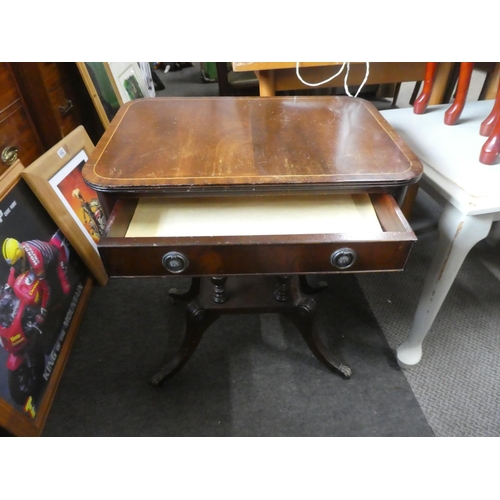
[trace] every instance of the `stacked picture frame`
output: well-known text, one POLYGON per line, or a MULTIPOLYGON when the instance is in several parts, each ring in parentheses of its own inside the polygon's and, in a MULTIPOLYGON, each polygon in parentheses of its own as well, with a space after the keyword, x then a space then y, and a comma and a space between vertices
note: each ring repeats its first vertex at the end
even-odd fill
POLYGON ((0 243, 2 250, 0 261, 0 426, 9 433, 18 436, 39 436, 42 432, 94 282, 102 286, 107 283, 108 278, 96 245, 105 227, 105 216, 96 193, 83 182, 81 169, 94 147, 84 128, 79 127, 26 168, 18 160, 0 178, 0 243))
POLYGON ((132 100, 149 97, 149 93, 146 81, 138 63, 134 62, 77 62, 76 64, 102 123, 106 130, 118 110, 123 104, 132 100))

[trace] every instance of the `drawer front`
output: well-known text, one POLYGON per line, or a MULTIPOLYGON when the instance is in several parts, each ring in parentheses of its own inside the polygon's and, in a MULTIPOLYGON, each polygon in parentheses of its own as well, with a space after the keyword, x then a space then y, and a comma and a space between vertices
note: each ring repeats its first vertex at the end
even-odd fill
POLYGON ((206 237, 127 237, 126 232, 134 209, 129 201, 119 200, 109 218, 106 234, 99 243, 99 249, 109 276, 159 276, 163 275, 202 276, 265 274, 301 274, 384 271, 402 270, 416 238, 391 195, 373 195, 372 200, 381 228, 380 232, 367 235, 359 233, 296 235, 279 235, 206 237))
POLYGON ((251 244, 217 245, 201 244, 196 246, 154 243, 146 246, 124 246, 101 244, 100 251, 109 276, 156 276, 167 275, 198 276, 265 274, 300 274, 384 271, 403 270, 413 243, 408 241, 398 242, 355 242, 343 241, 335 243, 311 244, 251 244), (169 266, 168 261, 175 261, 169 266))
POLYGON ((66 78, 66 75, 63 69, 63 63, 49 62, 40 62, 39 65, 40 72, 46 89, 50 92, 63 82, 66 78))
MULTIPOLYGON (((30 119, 20 101, 18 101, 8 108, 5 113, 0 113, 0 152, 9 147, 16 147, 18 150, 18 157, 25 166, 29 165, 43 153, 41 146, 33 128, 30 119)), ((1 167, 7 167, 1 163, 0 163, 1 167)))
POLYGON ((53 114, 57 122, 61 132, 61 137, 65 137, 73 130, 80 125, 81 121, 77 111, 74 105, 74 101, 71 97, 71 93, 63 83, 53 89, 49 94, 50 103, 53 110, 53 114))
MULTIPOLYGON (((43 153, 40 141, 20 94, 10 63, 0 62, 0 154, 6 147, 15 147, 18 151, 18 157, 26 167, 43 153)), ((0 172, 2 172, 8 167, 4 163, 0 163, 0 172)))

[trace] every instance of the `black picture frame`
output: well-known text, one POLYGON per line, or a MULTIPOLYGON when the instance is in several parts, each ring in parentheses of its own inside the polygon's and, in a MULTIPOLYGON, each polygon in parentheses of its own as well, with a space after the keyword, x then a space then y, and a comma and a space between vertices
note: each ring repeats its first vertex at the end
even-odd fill
POLYGON ((92 286, 87 268, 25 181, 21 177, 24 166, 18 161, 0 178, 0 244, 2 248, 0 259, 0 356, 0 426, 16 436, 36 436, 41 434, 92 286), (24 260, 8 263, 5 256, 12 256, 8 248, 18 242, 25 250, 24 269, 17 265, 24 260), (45 304, 46 290, 50 290, 49 301, 45 304), (42 304, 46 305, 43 312, 42 304))

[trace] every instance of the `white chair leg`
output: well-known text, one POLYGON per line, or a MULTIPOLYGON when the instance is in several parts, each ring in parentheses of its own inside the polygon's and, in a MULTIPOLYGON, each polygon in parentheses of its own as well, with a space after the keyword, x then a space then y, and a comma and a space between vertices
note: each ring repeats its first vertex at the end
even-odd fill
POLYGON ((486 240, 488 244, 492 246, 496 246, 500 241, 500 221, 497 221, 492 224, 492 227, 486 240))
POLYGON ((408 338, 397 350, 397 357, 399 365, 403 368, 407 368, 416 364, 420 361, 422 354, 422 344, 452 284, 465 258, 473 246, 487 236, 491 227, 493 218, 492 214, 473 216, 464 215, 452 205, 447 204, 439 221, 439 240, 437 249, 426 277, 422 293, 419 301, 411 331, 408 338))

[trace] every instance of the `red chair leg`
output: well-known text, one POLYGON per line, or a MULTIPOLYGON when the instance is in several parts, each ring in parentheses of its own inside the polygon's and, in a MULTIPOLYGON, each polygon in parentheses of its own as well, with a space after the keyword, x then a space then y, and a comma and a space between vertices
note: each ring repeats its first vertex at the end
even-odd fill
POLYGON ((464 108, 472 74, 474 63, 470 63, 462 62, 460 68, 460 72, 458 80, 456 96, 452 106, 446 111, 444 120, 445 124, 450 125, 456 124, 464 108))
POLYGON ((421 93, 415 101, 413 107, 415 114, 424 114, 426 110, 431 96, 437 65, 437 63, 433 62, 429 63, 429 61, 426 65, 425 77, 423 89, 421 93))
POLYGON ((493 130, 494 125, 496 121, 500 115, 500 84, 499 84, 493 108, 490 114, 482 123, 480 127, 480 135, 482 136, 489 137, 493 130))
POLYGON ((481 150, 479 161, 484 164, 489 165, 493 164, 500 152, 500 116, 498 116, 494 124, 491 134, 483 146, 481 150))

